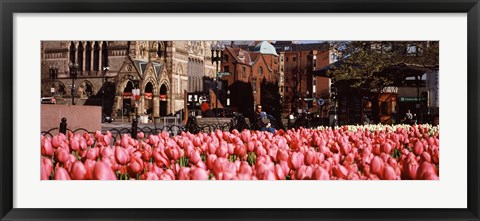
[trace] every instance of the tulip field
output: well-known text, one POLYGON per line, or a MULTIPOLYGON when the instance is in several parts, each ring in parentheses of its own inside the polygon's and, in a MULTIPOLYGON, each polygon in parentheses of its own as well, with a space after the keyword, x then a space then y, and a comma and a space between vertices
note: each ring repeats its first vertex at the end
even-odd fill
POLYGON ((247 130, 227 132, 217 130, 217 132, 193 134, 187 132, 176 136, 171 136, 165 132, 155 135, 145 136, 141 131, 135 139, 125 134, 114 142, 110 132, 102 132, 77 134, 70 133, 41 137, 41 168, 40 172, 42 180, 439 180, 439 127, 428 125, 411 126, 407 125, 368 125, 366 126, 347 126, 328 128, 279 130, 274 133, 247 130))

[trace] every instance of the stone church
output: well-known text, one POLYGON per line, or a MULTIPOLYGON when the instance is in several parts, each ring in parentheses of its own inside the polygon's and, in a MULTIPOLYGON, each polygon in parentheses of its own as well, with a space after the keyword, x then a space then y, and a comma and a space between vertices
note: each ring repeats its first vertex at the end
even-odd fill
POLYGON ((184 91, 191 92, 204 91, 203 78, 214 78, 216 71, 216 67, 211 60, 210 45, 218 43, 214 41, 42 41, 41 46, 41 97, 55 97, 57 104, 92 105, 103 105, 105 114, 117 117, 130 115, 135 111, 140 115, 147 115, 151 118, 172 115, 184 108, 184 91), (74 68, 77 74, 74 80, 71 76, 71 72, 74 68))

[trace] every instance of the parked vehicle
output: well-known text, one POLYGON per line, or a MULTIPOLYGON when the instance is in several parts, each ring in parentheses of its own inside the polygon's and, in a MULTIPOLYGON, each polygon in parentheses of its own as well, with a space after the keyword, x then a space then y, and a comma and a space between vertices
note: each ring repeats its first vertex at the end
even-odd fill
POLYGON ((41 104, 56 104, 56 99, 53 97, 42 97, 41 100, 41 104))

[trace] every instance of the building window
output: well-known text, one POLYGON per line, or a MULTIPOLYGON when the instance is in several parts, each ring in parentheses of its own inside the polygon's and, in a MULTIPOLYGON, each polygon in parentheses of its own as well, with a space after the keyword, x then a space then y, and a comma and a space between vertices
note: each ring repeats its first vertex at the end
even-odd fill
POLYGON ((286 57, 286 62, 289 62, 289 57, 286 57))
POLYGON ((296 56, 293 56, 292 59, 293 62, 297 61, 296 60, 296 56))
POLYGON ((338 60, 338 55, 334 53, 332 53, 331 56, 331 63, 332 63, 338 60))
POLYGON ((416 56, 417 54, 417 46, 413 44, 411 44, 407 46, 407 54, 410 56, 416 56))
POLYGON ((252 86, 253 93, 256 93, 257 86, 256 88, 257 84, 256 86, 256 79, 252 79, 252 84, 251 82, 252 86))
POLYGON ((94 48, 94 56, 93 67, 93 71, 98 71, 99 69, 100 50, 99 42, 95 41, 94 48))
POLYGON ((91 71, 91 61, 92 47, 90 41, 87 41, 86 45, 85 62, 85 70, 87 71, 91 71))
POLYGON ((84 50, 83 46, 83 42, 80 42, 78 47, 78 51, 77 56, 78 60, 77 64, 78 62, 80 70, 81 71, 80 74, 83 75, 83 67, 84 61, 83 54, 84 50))
POLYGON ((263 68, 260 66, 258 69, 258 74, 260 77, 263 73, 263 68))
POLYGON ((229 66, 224 66, 223 68, 224 72, 229 72, 229 66))
POLYGON ((242 67, 242 77, 245 78, 246 78, 246 67, 242 67))
POLYGON ((70 50, 69 48, 70 56, 70 63, 75 64, 76 62, 75 56, 76 52, 75 43, 72 41, 70 45, 70 50))
POLYGON ((187 72, 188 78, 188 91, 191 92, 193 91, 193 86, 192 88, 193 82, 192 74, 193 70, 192 63, 194 63, 190 60, 188 60, 188 74, 187 72))
POLYGON ((228 58, 229 60, 228 56, 229 55, 224 55, 224 62, 228 62, 228 58))

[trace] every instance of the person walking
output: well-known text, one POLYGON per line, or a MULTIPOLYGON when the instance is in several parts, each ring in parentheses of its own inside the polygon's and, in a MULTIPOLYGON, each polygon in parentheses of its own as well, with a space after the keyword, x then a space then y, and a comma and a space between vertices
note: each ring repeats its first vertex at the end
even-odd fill
POLYGON ((411 125, 413 121, 413 115, 410 111, 410 108, 405 115, 404 122, 406 124, 407 124, 411 125))

